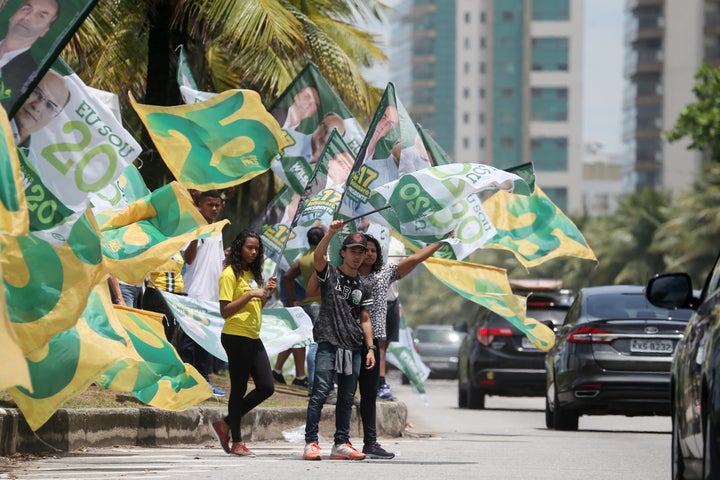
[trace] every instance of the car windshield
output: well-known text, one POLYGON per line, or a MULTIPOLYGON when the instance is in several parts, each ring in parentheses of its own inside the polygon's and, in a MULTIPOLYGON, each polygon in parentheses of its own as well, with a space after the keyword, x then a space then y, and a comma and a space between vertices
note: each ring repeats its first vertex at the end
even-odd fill
POLYGON ((448 329, 449 330, 431 329, 418 329, 415 334, 415 338, 418 342, 437 343, 457 343, 460 339, 460 335, 456 331, 448 329))
POLYGON ((681 309, 677 310, 670 310, 656 307, 649 303, 642 294, 599 294, 587 297, 587 313, 591 316, 601 318, 632 318, 655 319, 681 319, 685 320, 689 319, 692 312, 688 310, 681 309))

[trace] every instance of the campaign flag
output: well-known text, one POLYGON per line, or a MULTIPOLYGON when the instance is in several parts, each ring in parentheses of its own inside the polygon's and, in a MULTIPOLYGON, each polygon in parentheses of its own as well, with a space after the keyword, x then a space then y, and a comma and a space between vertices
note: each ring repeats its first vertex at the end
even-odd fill
POLYGON ((456 163, 444 150, 437 142, 420 124, 416 124, 417 131, 425 147, 431 161, 434 166, 456 163))
POLYGON ((456 235, 449 243, 455 253, 456 258, 464 258, 471 252, 487 242, 495 233, 494 227, 488 218, 479 195, 499 189, 511 190, 521 194, 529 194, 529 185, 517 175, 485 165, 464 163, 460 164, 448 164, 424 169, 409 173, 389 183, 382 185, 370 192, 367 204, 373 206, 378 211, 368 213, 367 218, 378 223, 382 223, 398 232, 410 240, 426 243, 432 243, 444 238, 452 230, 456 235))
POLYGON ((99 230, 89 209, 74 225, 66 242, 60 248, 32 235, 6 238, 0 257, 9 316, 19 344, 26 355, 45 346, 57 334, 74 326, 85 308, 89 293, 95 285, 106 277, 108 272, 103 260, 99 230))
MULTIPOLYGON (((3 390, 13 386, 20 386, 30 389, 32 388, 29 371, 24 355, 13 330, 8 313, 6 301, 0 302, 0 363, 4 366, 0 371, 0 389, 3 390)), ((4 284, 0 281, 0 298, 5 299, 5 291, 4 284)))
POLYGON ((212 396, 212 391, 208 383, 193 366, 183 363, 172 344, 167 342, 162 325, 163 314, 114 305, 114 312, 120 325, 131 342, 131 346, 136 355, 123 359, 96 379, 96 384, 104 388, 117 391, 130 392, 143 403, 159 408, 176 411, 183 410, 199 403, 212 396))
MULTIPOLYGON (((195 90, 199 89, 198 85, 191 70, 183 44, 178 47, 179 48, 176 75, 176 79, 179 86, 185 86, 195 90)), ((185 102, 188 103, 195 103, 193 102, 185 102)))
POLYGON ((337 130, 354 155, 365 137, 365 133, 355 118, 314 64, 309 62, 276 100, 269 110, 292 143, 285 147, 281 159, 272 165, 273 172, 288 186, 295 192, 300 194, 304 191, 315 164, 322 153, 332 131, 337 130))
POLYGON ((130 343, 124 332, 120 332, 108 322, 108 316, 112 314, 113 309, 108 290, 106 285, 98 285, 87 298, 87 305, 74 326, 53 336, 45 348, 37 351, 26 356, 32 382, 32 388, 14 387, 8 390, 32 430, 37 430, 67 401, 81 393, 103 373, 129 354, 130 343))
POLYGON ((131 104, 141 119, 166 164, 178 181, 186 187, 202 191, 225 188, 243 183, 267 171, 271 162, 287 144, 285 137, 274 119, 265 109, 257 92, 249 90, 229 90, 198 103, 167 107, 138 104, 130 94, 131 104))
POLYGON ((269 257, 285 270, 309 248, 306 235, 308 229, 316 225, 329 226, 333 219, 341 198, 343 187, 354 161, 352 151, 337 131, 333 131, 319 159, 302 195, 292 192, 287 186, 282 189, 266 210, 261 228, 263 244, 269 257), (274 222, 268 221, 275 218, 274 222))
POLYGON ((420 136, 408 113, 396 94, 394 84, 388 83, 366 135, 355 159, 352 173, 348 179, 339 211, 340 217, 350 218, 370 212, 373 208, 369 203, 370 192, 380 186, 396 180, 405 174, 433 166, 420 136))
POLYGON ((0 127, 3 131, 0 140, 0 234, 19 235, 27 235, 29 227, 29 219, 28 212, 18 156, 10 125, 4 109, 0 108, 0 127))
POLYGON ((415 351, 412 330, 408 325, 401 304, 400 306, 400 318, 399 341, 390 343, 386 353, 386 361, 397 367, 408 379, 413 388, 420 394, 423 401, 427 404, 428 400, 424 382, 429 377, 430 369, 422 360, 419 354, 415 351))
POLYGON ((539 349, 545 351, 550 349, 554 345, 555 335, 553 331, 545 325, 533 318, 526 316, 526 299, 513 293, 504 269, 466 262, 462 262, 431 257, 423 263, 433 275, 452 290, 464 297, 486 308, 503 317, 517 328, 539 349))
MULTIPOLYGON (((161 291, 164 299, 170 308, 185 334, 190 337, 203 348, 217 358, 227 361, 227 357, 220 341, 220 335, 225 321, 219 313, 219 303, 191 298, 161 291)), ((262 313, 262 323, 260 337, 264 344, 269 356, 273 356, 295 345, 309 345, 312 341, 312 322, 302 308, 297 307, 289 308, 263 308, 262 313)))
POLYGON ((93 213, 96 217, 98 224, 105 224, 111 216, 124 209, 131 203, 151 194, 137 168, 133 164, 129 164, 116 181, 109 184, 98 192, 90 195, 90 203, 93 213))
POLYGON ((544 193, 540 188, 536 187, 534 194, 530 196, 512 194, 505 191, 498 191, 484 203, 490 219, 495 226, 496 233, 483 248, 510 250, 521 264, 528 268, 536 266, 548 260, 562 256, 570 256, 597 261, 596 256, 576 226, 544 193))
POLYGON ((30 219, 30 231, 58 247, 67 240, 74 222, 83 215, 88 204, 90 194, 100 191, 119 177, 123 171, 140 154, 140 146, 111 111, 90 92, 80 78, 60 58, 51 70, 47 71, 31 94, 16 114, 12 122, 20 159, 30 219))
POLYGON ((119 280, 133 284, 141 283, 148 272, 156 270, 189 242, 196 239, 220 235, 228 220, 208 224, 199 212, 186 189, 175 182, 171 183, 157 189, 145 197, 130 204, 124 209, 108 218, 100 227, 103 237, 103 254, 109 269, 119 280))
POLYGON ((23 0, 6 0, 0 10, 0 37, 4 45, 14 45, 0 57, 0 62, 3 66, 0 71, 0 102, 10 118, 14 116, 27 97, 32 93, 38 81, 58 56, 95 5, 98 0, 64 0, 60 2, 43 2, 42 6, 48 11, 37 12, 39 5, 23 0), (35 20, 29 24, 25 18, 29 11, 35 20))

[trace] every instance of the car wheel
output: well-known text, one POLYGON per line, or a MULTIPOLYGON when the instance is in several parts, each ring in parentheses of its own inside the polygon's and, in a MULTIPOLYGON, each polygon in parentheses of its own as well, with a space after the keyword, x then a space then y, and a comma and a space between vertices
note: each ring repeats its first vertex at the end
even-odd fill
POLYGON ((674 480, 680 480, 684 479, 684 462, 679 443, 679 435, 677 421, 673 413, 672 420, 671 457, 671 478, 674 480))
POLYGON ((404 374, 402 374, 401 379, 402 386, 403 385, 408 385, 410 382, 409 378, 404 374))
POLYGON ((461 408, 467 408, 468 406, 468 396, 467 389, 463 389, 462 387, 462 383, 459 379, 458 382, 458 407, 461 408))
POLYGON ((704 473, 703 478, 716 479, 720 474, 720 459, 718 453, 718 445, 716 437, 715 426, 711 420, 711 416, 708 412, 705 416, 704 445, 704 458, 703 467, 704 473))
POLYGON ((480 389, 476 388, 472 386, 469 386, 468 391, 467 401, 469 409, 485 409, 485 396, 484 392, 480 389))
POLYGON ((554 414, 552 410, 551 409, 547 395, 546 394, 545 401, 545 420, 546 428, 550 429, 554 429, 554 414))
POLYGON ((577 412, 563 408, 558 401, 557 389, 556 388, 554 399, 554 412, 553 410, 554 427, 556 430, 569 431, 577 431, 579 423, 579 415, 577 412))

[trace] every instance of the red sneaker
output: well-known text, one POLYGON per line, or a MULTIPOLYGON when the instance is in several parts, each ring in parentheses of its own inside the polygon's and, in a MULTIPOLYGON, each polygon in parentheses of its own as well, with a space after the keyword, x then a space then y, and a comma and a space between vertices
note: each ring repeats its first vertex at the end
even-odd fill
POLYGON ((229 453, 236 455, 241 456, 255 457, 256 455, 250 450, 246 447, 245 442, 234 442, 231 448, 229 453))
POLYGON ((304 451, 303 460, 321 460, 322 458, 321 447, 316 443, 310 443, 305 446, 304 451))
POLYGON ((229 447, 230 437, 229 427, 224 420, 220 420, 213 423, 212 426, 213 433, 214 433, 223 449, 226 453, 230 453, 230 445, 229 447))
POLYGON ((359 452, 349 442, 344 444, 334 444, 331 453, 330 459, 337 460, 361 460, 365 459, 366 455, 365 453, 359 452))

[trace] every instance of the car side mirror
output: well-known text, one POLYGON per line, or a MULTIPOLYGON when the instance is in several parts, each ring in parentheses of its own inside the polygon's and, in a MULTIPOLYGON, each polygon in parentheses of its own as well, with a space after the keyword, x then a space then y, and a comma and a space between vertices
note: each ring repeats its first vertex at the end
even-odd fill
POLYGON ((453 325, 453 329, 458 332, 464 333, 468 333, 468 326, 466 321, 460 320, 462 321, 455 322, 453 325))
POLYGON ((666 273, 655 275, 648 283, 645 290, 645 296, 650 303, 657 307, 670 309, 683 308, 696 308, 693 295, 692 281, 690 277, 687 273, 666 273))

